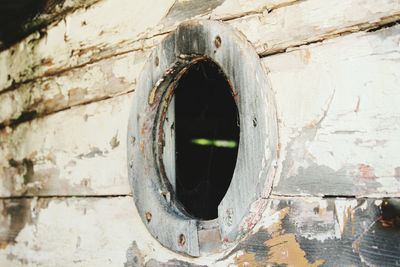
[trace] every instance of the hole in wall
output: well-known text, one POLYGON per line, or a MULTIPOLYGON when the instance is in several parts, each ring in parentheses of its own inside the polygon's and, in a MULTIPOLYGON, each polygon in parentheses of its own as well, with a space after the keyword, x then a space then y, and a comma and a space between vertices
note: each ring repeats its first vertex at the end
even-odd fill
POLYGON ((175 118, 175 133, 176 195, 177 199, 188 213, 197 219, 210 220, 218 217, 218 206, 226 193, 231 182, 235 167, 237 157, 240 131, 238 110, 232 94, 232 90, 223 72, 218 65, 209 60, 204 60, 190 67, 180 80, 175 90, 174 98, 175 118))

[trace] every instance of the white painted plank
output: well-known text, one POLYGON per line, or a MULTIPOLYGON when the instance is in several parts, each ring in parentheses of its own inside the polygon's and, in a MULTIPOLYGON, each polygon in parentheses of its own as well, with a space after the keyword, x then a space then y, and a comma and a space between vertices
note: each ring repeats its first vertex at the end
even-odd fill
MULTIPOLYGON (((133 199, 129 197, 120 197, 116 198, 67 198, 2 200, 0 206, 0 266, 123 266, 129 256, 138 251, 140 247, 143 258, 137 258, 139 267, 145 256, 150 255, 160 260, 166 260, 177 256, 165 249, 150 236, 137 213, 133 199)), ((132 265, 134 259, 129 259, 132 265)))
POLYGON ((24 114, 30 113, 36 116, 41 116, 81 104, 93 102, 131 91, 135 89, 137 79, 150 51, 137 51, 108 59, 65 72, 55 76, 39 79, 22 85, 15 90, 0 94, 0 124, 10 125, 24 114))
POLYGON ((185 5, 173 5, 172 1, 155 2, 151 1, 137 1, 119 0, 117 1, 102 1, 87 10, 76 12, 66 17, 66 19, 48 30, 45 37, 34 34, 7 50, 0 53, 0 91, 10 87, 14 83, 34 79, 38 77, 56 74, 63 70, 119 54, 152 46, 158 42, 159 34, 174 29, 177 23, 183 20, 198 18, 207 18, 220 19, 226 17, 240 17, 228 23, 244 33, 249 40, 255 45, 259 54, 267 54, 284 50, 288 47, 322 39, 344 32, 366 29, 394 21, 399 19, 400 13, 400 4, 398 0, 384 0, 377 2, 373 0, 335 1, 324 2, 317 0, 300 1, 290 5, 291 1, 267 1, 244 5, 241 0, 238 8, 230 2, 216 10, 215 14, 206 8, 198 8, 192 13, 188 12, 195 2, 185 5), (177 15, 176 19, 169 17, 168 14, 182 14, 186 16, 177 15), (242 18, 240 16, 261 12, 263 13, 242 18), (268 14, 268 10, 287 5, 268 14), (153 36, 158 37, 148 39, 153 36))
MULTIPOLYGON (((157 42, 158 38, 146 39, 169 31, 182 21, 197 18, 207 17, 215 7, 219 5, 224 1, 178 1, 170 0, 161 2, 156 0, 145 1, 141 0, 103 0, 84 10, 79 10, 69 15, 55 26, 48 29, 45 36, 35 33, 9 49, 0 53, 0 92, 14 83, 56 73, 66 69, 130 51, 139 50, 152 45, 157 42)), ((263 0, 251 5, 241 5, 240 8, 236 8, 230 13, 240 15, 254 9, 258 9, 262 6, 271 6, 292 0, 263 0)), ((230 11, 225 8, 225 13, 230 11)))
POLYGON ((0 188, 0 196, 21 195, 99 195, 130 194, 130 189, 127 177, 126 152, 126 138, 128 115, 132 95, 128 94, 108 100, 77 107, 20 125, 14 130, 7 128, 0 132, 0 175, 1 179, 0 188))
MULTIPOLYGON (((395 152, 400 150, 398 138, 400 134, 398 120, 399 108, 396 103, 400 100, 398 89, 399 25, 379 31, 355 34, 330 40, 317 45, 306 46, 298 50, 265 58, 263 62, 268 69, 272 87, 276 94, 280 133, 280 152, 279 171, 275 181, 275 194, 307 194, 378 195, 397 196, 399 192, 399 158, 395 152), (313 171, 316 166, 325 169, 313 172, 305 180, 305 170, 313 171), (324 119, 324 113, 331 100, 330 107, 324 119), (305 183, 296 183, 300 179, 305 183)), ((88 194, 129 194, 126 170, 125 140, 127 116, 131 103, 128 97, 123 95, 112 99, 74 108, 19 125, 15 130, 3 129, 0 135, 0 172, 2 177, 0 195, 5 196, 27 194, 49 195, 88 194), (35 164, 33 179, 28 175, 31 162, 35 164), (120 144, 112 150, 110 143, 114 143, 114 135, 120 144)))
POLYGON ((364 263, 372 263, 383 262, 385 266, 394 266, 398 256, 398 242, 399 230, 383 226, 391 221, 381 209, 384 201, 395 208, 399 201, 340 199, 301 198, 272 199, 248 236, 231 245, 223 252, 196 258, 187 257, 174 253, 163 247, 152 238, 140 219, 131 197, 114 197, 110 198, 61 198, 0 200, 0 266, 187 266, 251 266, 284 264, 291 266, 298 264, 306 266, 334 265, 338 263, 342 266, 354 265, 361 266, 361 257, 364 263), (332 249, 338 253, 332 254, 332 249), (384 246, 388 241, 390 245, 384 246))
POLYGON ((308 0, 306 1, 301 1, 296 4, 275 10, 270 13, 267 13, 246 17, 230 22, 234 27, 243 32, 248 39, 255 47, 258 53, 262 55, 266 55, 282 51, 288 48, 333 37, 346 32, 356 32, 364 29, 368 29, 400 19, 400 0, 384 0, 380 1, 368 0, 360 0, 346 1, 338 0, 330 1, 308 0))
POLYGON ((303 195, 375 195, 373 194, 400 196, 400 158, 398 154, 400 150, 400 108, 398 104, 400 100, 399 82, 400 78, 400 25, 394 27, 371 33, 359 33, 329 41, 316 45, 305 46, 291 52, 265 58, 263 61, 268 70, 273 90, 275 91, 280 129, 281 156, 279 172, 275 180, 275 194, 303 195))

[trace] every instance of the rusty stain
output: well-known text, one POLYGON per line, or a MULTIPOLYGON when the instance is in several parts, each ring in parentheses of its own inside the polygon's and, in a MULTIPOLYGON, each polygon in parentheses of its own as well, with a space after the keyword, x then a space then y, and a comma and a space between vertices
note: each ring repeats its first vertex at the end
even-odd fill
POLYGON ((144 127, 143 127, 140 129, 140 133, 143 137, 146 133, 146 128, 144 127))
POLYGON ((143 140, 141 141, 140 142, 140 149, 141 153, 144 153, 144 148, 145 144, 143 140))
POLYGON ((359 178, 370 179, 375 179, 377 178, 374 173, 374 169, 370 166, 365 164, 359 164, 358 168, 359 172, 359 178))
POLYGON ((146 212, 145 215, 145 216, 147 223, 150 223, 152 219, 152 214, 150 212, 146 212))

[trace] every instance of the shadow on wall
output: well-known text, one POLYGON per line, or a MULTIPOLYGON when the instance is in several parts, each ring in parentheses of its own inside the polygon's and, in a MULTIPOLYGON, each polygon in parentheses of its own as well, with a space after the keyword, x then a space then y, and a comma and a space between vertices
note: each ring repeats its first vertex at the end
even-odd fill
POLYGON ((57 5, 61 4, 66 0, 4 0, 0 2, 0 50, 5 49, 29 34, 45 26, 48 22, 45 18, 37 19, 40 14, 48 13, 50 15, 57 5))

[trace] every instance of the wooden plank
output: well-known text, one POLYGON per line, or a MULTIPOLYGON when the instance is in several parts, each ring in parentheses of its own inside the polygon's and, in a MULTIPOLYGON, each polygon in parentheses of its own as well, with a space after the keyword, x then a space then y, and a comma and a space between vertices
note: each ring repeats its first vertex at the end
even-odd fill
MULTIPOLYGON (((0 125, 8 125, 23 121, 36 116, 41 116, 51 113, 76 105, 90 102, 98 100, 122 93, 132 89, 147 57, 150 53, 150 49, 140 49, 135 51, 138 47, 134 48, 130 47, 133 51, 118 56, 107 58, 101 61, 68 70, 60 73, 55 76, 45 77, 21 84, 14 89, 0 95, 0 125)), ((187 19, 195 13, 191 8, 196 2, 185 1, 176 3, 164 19, 162 24, 168 25, 172 26, 183 20, 187 19)), ((268 10, 285 2, 285 0, 265 1, 255 1, 250 4, 245 1, 241 0, 240 5, 235 5, 234 14, 248 13, 252 10, 268 10)), ((222 17, 226 16, 230 9, 233 8, 231 1, 227 1, 215 10, 222 17)), ((153 46, 153 43, 158 43, 165 35, 161 35, 150 40, 141 42, 140 46, 153 46)), ((196 12, 210 12, 210 10, 202 10, 208 6, 201 3, 196 12)), ((56 58, 59 59, 59 53, 56 58)))
POLYGON ((400 247, 397 240, 400 236, 400 224, 396 221, 399 215, 399 200, 384 200, 328 199, 296 198, 297 199, 275 199, 270 202, 269 206, 262 216, 261 220, 255 227, 250 235, 243 240, 227 255, 221 259, 233 258, 235 266, 356 266, 398 266, 400 258, 400 247))
POLYGON ((328 39, 346 33, 356 32, 373 28, 400 20, 400 2, 397 0, 369 1, 360 0, 350 1, 342 1, 338 0, 332 1, 307 0, 298 2, 298 4, 288 6, 284 8, 277 9, 267 14, 260 14, 243 18, 230 22, 233 26, 244 33, 249 41, 254 45, 258 53, 262 56, 284 51, 288 48, 328 39))
MULTIPOLYGON (((55 26, 48 29, 45 36, 38 33, 34 33, 21 42, 0 53, 0 92, 7 88, 12 88, 14 84, 44 76, 57 74, 61 71, 120 54, 154 45, 160 39, 156 36, 166 32, 176 27, 176 25, 185 20, 208 17, 212 11, 224 1, 222 0, 214 1, 208 0, 201 3, 197 1, 177 1, 171 0, 159 2, 155 0, 145 1, 138 0, 134 1, 125 0, 107 1, 103 0, 85 10, 79 10, 69 15, 55 26)), ((250 5, 241 5, 232 12, 238 16, 249 12, 254 9, 256 10, 287 2, 292 2, 292 0, 262 0, 250 5)), ((219 12, 229 12, 226 7, 219 12)))
POLYGON ((116 55, 152 46, 158 42, 159 35, 175 28, 177 24, 183 20, 203 18, 220 19, 238 17, 229 23, 244 33, 262 55, 283 51, 289 47, 322 40, 342 33, 369 29, 400 20, 400 3, 396 0, 383 0, 379 2, 371 0, 337 1, 322 2, 318 0, 298 1, 285 0, 257 1, 253 4, 234 5, 231 0, 218 8, 213 1, 209 1, 209 8, 201 7, 194 2, 173 5, 173 1, 163 1, 162 4, 151 1, 136 1, 118 0, 117 2, 103 1, 84 11, 78 11, 66 17, 66 19, 48 30, 45 37, 35 33, 8 50, 0 53, 0 91, 10 90, 20 83, 41 77, 56 74, 69 69, 116 55), (242 18, 249 14, 258 14, 242 18), (116 17, 111 14, 121 14, 116 17), (144 13, 148 16, 140 16, 144 13))
POLYGON ((37 116, 41 116, 81 104, 93 102, 129 92, 134 90, 137 79, 150 51, 137 51, 108 59, 65 72, 59 75, 40 79, 24 84, 15 90, 0 94, 0 124, 5 125, 11 125, 37 116))
MULTIPOLYGON (((262 60, 269 72, 268 76, 276 96, 279 121, 280 143, 280 156, 273 194, 294 195, 317 195, 398 196, 400 179, 399 170, 400 164, 396 153, 400 148, 398 137, 400 133, 398 121, 399 108, 397 104, 400 97, 398 90, 398 41, 400 34, 399 25, 375 32, 355 34, 304 47, 288 53, 267 57, 262 60)), ((4 177, 0 184, 0 196, 41 195, 80 195, 125 194, 129 193, 126 171, 126 152, 125 139, 129 108, 132 103, 126 95, 74 108, 18 125, 15 129, 5 128, 0 133, 0 176, 4 177)), ((139 71, 135 66, 142 64, 142 57, 130 56, 109 64, 113 73, 122 68, 122 83, 113 83, 122 91, 127 83, 134 87, 135 73, 139 71)), ((87 95, 96 95, 96 91, 104 90, 105 95, 112 95, 113 86, 108 84, 109 75, 92 75, 90 69, 85 69, 89 76, 88 80, 66 88, 75 88, 78 93, 88 91, 87 95), (92 86, 93 78, 97 82, 92 86)), ((83 72, 76 72, 65 79, 85 76, 83 72)), ((93 65, 93 74, 103 63, 93 65)), ((55 101, 54 107, 62 102, 55 101)))
POLYGON ((31 195, 100 195, 129 194, 130 190, 127 177, 126 152, 126 138, 128 115, 132 94, 127 94, 122 96, 84 106, 80 106, 20 125, 15 129, 5 128, 0 134, 0 175, 1 179, 0 188, 0 196, 31 195))
POLYGON ((363 199, 282 198, 270 200, 266 209, 249 235, 238 242, 227 246, 226 251, 205 257, 191 258, 170 252, 150 236, 138 215, 131 197, 114 197, 110 198, 66 198, 12 199, 0 201, 0 265, 5 266, 103 266, 166 266, 239 266, 289 265, 312 266, 369 266, 373 265, 386 266, 398 266, 400 247, 398 241, 400 237, 399 210, 399 200, 363 199))
MULTIPOLYGON (((7 266, 122 266, 126 260, 126 254, 134 240, 148 241, 150 237, 136 212, 133 201, 131 197, 120 197, 118 198, 99 198, 77 199, 73 198, 35 199, 23 199, 1 200, 0 231, 1 248, 0 253, 0 266, 7 266)), ((161 246, 153 242, 158 251, 163 250, 161 246)))
POLYGON ((400 196, 400 158, 398 154, 400 147, 399 101, 400 97, 399 87, 400 50, 398 45, 400 36, 400 25, 370 33, 360 33, 329 41, 316 45, 305 46, 291 52, 270 57, 263 60, 268 71, 272 87, 276 94, 277 107, 280 124, 280 143, 281 157, 274 187, 274 193, 280 195, 350 195, 363 196, 383 195, 400 196))

